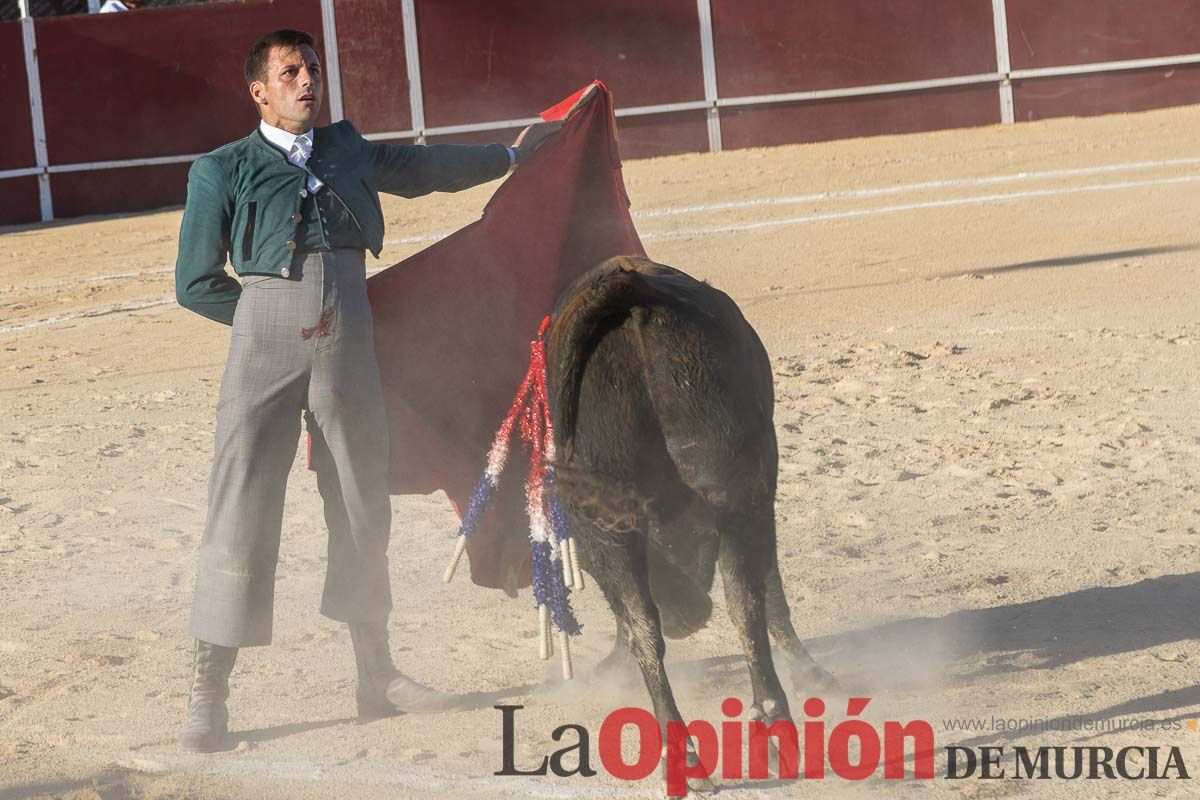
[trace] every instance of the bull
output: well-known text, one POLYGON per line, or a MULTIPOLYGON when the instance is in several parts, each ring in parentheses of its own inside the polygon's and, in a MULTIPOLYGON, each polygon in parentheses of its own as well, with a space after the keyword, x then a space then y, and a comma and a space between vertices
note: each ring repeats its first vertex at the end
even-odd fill
MULTIPOLYGON (((775 515, 778 455, 773 418, 773 374, 765 347, 728 295, 678 270, 642 258, 617 257, 582 275, 559 297, 546 338, 547 384, 557 452, 556 489, 579 546, 584 567, 594 578, 616 617, 617 641, 600 668, 613 670, 635 662, 643 677, 659 724, 682 720, 664 667, 665 637, 682 638, 706 625, 713 609, 709 595, 716 566, 720 565, 728 610, 742 644, 752 684, 753 704, 750 716, 768 723, 790 719, 789 703, 772 659, 769 635, 786 656, 797 691, 837 686, 830 675, 808 655, 793 626, 777 562, 775 515)), ((706 778, 693 783, 696 790, 712 789, 706 778)))

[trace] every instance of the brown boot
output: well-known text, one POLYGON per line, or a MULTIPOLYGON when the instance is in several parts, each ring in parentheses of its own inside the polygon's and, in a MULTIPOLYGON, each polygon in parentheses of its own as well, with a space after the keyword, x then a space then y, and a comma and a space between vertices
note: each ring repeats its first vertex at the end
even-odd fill
POLYGON ((226 703, 229 691, 228 679, 236 659, 238 650, 197 640, 195 654, 193 679, 188 702, 187 717, 178 738, 178 746, 183 752, 198 753, 209 753, 231 749, 231 742, 228 733, 228 713, 226 703))
POLYGON ((452 706, 453 697, 423 685, 403 675, 394 665, 391 659, 386 620, 369 623, 349 623, 349 629, 354 648, 358 677, 356 696, 357 712, 360 720, 371 720, 403 713, 418 713, 445 710, 452 706))

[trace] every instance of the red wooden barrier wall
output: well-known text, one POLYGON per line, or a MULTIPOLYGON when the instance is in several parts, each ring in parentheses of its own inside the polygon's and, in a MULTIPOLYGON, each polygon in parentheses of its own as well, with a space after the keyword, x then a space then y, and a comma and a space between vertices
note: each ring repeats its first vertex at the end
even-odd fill
POLYGON ((1200 2, 1196 0, 1006 0, 1011 58, 1014 68, 1047 67, 1144 58, 1150 56, 1186 55, 1200 51, 1200 2))
POLYGON ((403 25, 400 0, 339 0, 336 5, 339 56, 345 116, 363 133, 411 130, 412 122, 403 25))
MULTIPOLYGON (((38 19, 36 29, 49 165, 202 153, 249 133, 257 119, 240 76, 246 48, 263 31, 286 26, 308 30, 324 51, 320 0, 236 0, 121 14, 38 19)), ((499 4, 489 0, 415 0, 426 129, 528 117, 596 76, 612 87, 619 108, 705 100, 697 0, 612 0, 590 4, 543 0, 499 4)), ((995 73, 997 68, 991 0, 813 0, 792 4, 773 0, 710 0, 717 96, 731 98, 995 73)), ((1200 0, 1006 0, 1012 68, 1016 70, 1200 52, 1200 0)), ((720 109, 722 146, 732 148, 999 123, 999 86, 992 83, 880 95, 720 109)), ((365 133, 404 132, 413 128, 401 0, 338 0, 335 5, 344 114, 365 133)), ((1200 102, 1200 66, 1176 66, 1078 76, 1016 79, 1013 85, 1016 120, 1122 111, 1200 102)), ((51 173, 54 214, 60 217, 151 208, 182 202, 187 163, 51 173)), ((36 166, 20 22, 0 23, 0 99, 9 111, 0 142, 0 172, 36 166)), ((709 149, 708 112, 702 109, 619 118, 623 154, 628 158, 709 149)), ((37 177, 0 177, 0 224, 24 223, 40 218, 37 177)), ((441 141, 509 141, 515 129, 429 137, 441 141)))
MULTIPOLYGON (((1014 69, 1048 67, 1200 53, 1200 0, 1007 0, 1010 52, 1014 69)), ((1035 120, 1049 117, 1135 111, 1200 102, 1200 66, 1178 66, 1129 72, 1035 79, 1013 82, 1016 120, 1035 120)))
MULTIPOLYGON (((320 49, 321 14, 319 0, 289 0, 285 2, 258 2, 170 7, 139 13, 39 19, 36 26, 49 163, 62 164, 202 153, 248 134, 259 120, 241 76, 247 49, 260 34, 273 28, 293 27, 314 32, 320 49)), ((56 216, 67 217, 100 212, 132 211, 183 202, 187 164, 54 174, 51 179, 56 216)))
POLYGON ((1065 116, 1085 116, 1110 113, 1139 111, 1174 106, 1200 103, 1200 66, 1181 66, 1120 73, 1046 78, 1014 82, 1015 115, 1018 122, 1065 116))
MULTIPOLYGON (((28 88, 20 23, 6 22, 0 24, 0 106, 5 110, 0 143, 0 171, 27 168, 35 165, 32 122, 29 110, 28 88)), ((26 223, 40 219, 37 177, 0 179, 0 224, 26 223)))
MULTIPOLYGON (((597 77, 605 80, 620 108, 701 100, 704 96, 696 0, 607 0, 603 3, 565 3, 560 0, 527 0, 521 3, 497 3, 492 0, 416 0, 427 126, 433 127, 529 117, 597 77)), ((622 154, 632 158, 706 149, 707 137, 703 112, 621 122, 622 154)), ((485 133, 484 140, 510 139, 514 132, 485 133)))
POLYGON ((22 36, 19 23, 0 23, 0 103, 4 109, 3 143, 0 147, 0 170, 15 169, 31 166, 35 163, 31 117, 29 111, 27 76, 23 54, 22 36))
MULTIPOLYGON (((718 91, 723 98, 883 84, 995 72, 996 64, 991 0, 897 0, 885 4, 872 0, 820 0, 783 4, 770 0, 712 0, 718 91)), ((860 98, 722 110, 722 143, 733 148, 989 124, 1001 121, 996 86, 988 85, 860 98)))
POLYGON ((34 222, 40 219, 40 212, 38 182, 37 177, 17 177, 0 179, 0 224, 10 225, 34 222))

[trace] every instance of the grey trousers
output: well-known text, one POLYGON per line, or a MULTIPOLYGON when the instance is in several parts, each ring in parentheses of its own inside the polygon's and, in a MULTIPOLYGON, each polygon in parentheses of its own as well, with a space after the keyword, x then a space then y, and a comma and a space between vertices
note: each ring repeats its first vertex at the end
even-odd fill
POLYGON ((202 541, 189 631, 194 638, 229 647, 261 646, 271 642, 275 577, 287 478, 295 456, 302 412, 312 439, 312 454, 329 533, 327 572, 320 612, 333 619, 350 623, 386 617, 391 608, 387 549, 392 515, 387 483, 388 437, 361 251, 311 253, 292 268, 292 278, 247 275, 235 312, 230 349, 219 395, 214 456, 209 485, 208 518, 202 541))

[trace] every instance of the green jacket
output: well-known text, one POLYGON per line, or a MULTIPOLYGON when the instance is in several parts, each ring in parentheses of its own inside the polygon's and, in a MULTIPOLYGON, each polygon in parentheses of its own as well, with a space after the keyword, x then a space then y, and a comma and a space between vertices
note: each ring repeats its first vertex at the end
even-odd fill
POLYGON ((376 258, 383 247, 384 222, 377 191, 415 198, 435 191, 455 192, 501 176, 509 169, 509 154, 504 146, 375 144, 363 138, 349 121, 314 130, 313 152, 304 170, 294 165, 258 131, 198 158, 190 170, 176 266, 176 295, 180 305, 215 320, 231 325, 242 286, 224 271, 228 259, 238 275, 267 274, 288 277, 296 251, 297 227, 306 198, 307 172, 311 172, 343 201, 376 258))

